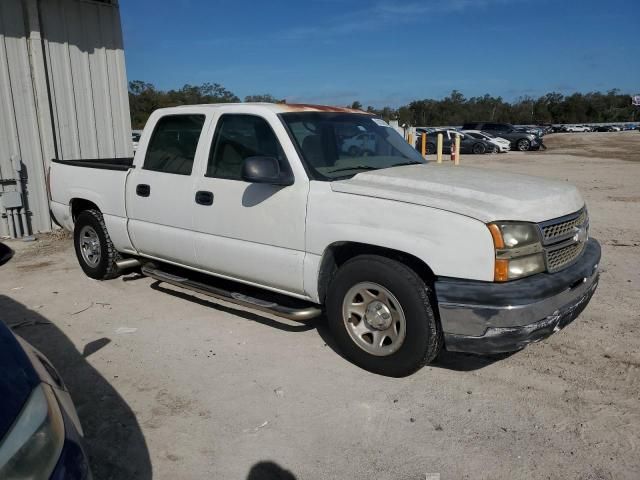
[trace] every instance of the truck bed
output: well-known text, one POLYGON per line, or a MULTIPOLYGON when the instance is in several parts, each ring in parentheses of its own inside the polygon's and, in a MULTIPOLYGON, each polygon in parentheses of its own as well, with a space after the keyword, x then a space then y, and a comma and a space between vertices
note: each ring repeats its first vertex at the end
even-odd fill
POLYGON ((112 227, 114 236, 124 228, 123 238, 127 238, 124 225, 126 216, 125 197, 126 180, 130 170, 134 168, 133 158, 100 158, 98 159, 61 160, 52 160, 49 171, 51 210, 56 222, 69 230, 73 230, 73 223, 71 207, 75 199, 79 199, 93 203, 102 213, 106 223, 112 227))
POLYGON ((106 158, 90 159, 68 160, 52 159, 52 163, 59 163, 72 166, 110 170, 117 170, 124 171, 133 168, 133 157, 121 157, 119 158, 106 158))

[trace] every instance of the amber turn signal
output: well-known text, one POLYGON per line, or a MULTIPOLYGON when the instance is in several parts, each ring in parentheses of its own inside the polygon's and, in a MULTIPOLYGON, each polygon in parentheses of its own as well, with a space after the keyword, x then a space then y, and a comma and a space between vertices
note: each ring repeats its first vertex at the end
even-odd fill
POLYGON ((499 227, 495 224, 489 224, 488 227, 492 236, 495 248, 497 249, 501 249, 505 248, 504 242, 503 239, 502 234, 499 227))
POLYGON ((496 259, 495 264, 494 281, 499 282, 503 282, 509 280, 509 260, 505 259, 496 259))

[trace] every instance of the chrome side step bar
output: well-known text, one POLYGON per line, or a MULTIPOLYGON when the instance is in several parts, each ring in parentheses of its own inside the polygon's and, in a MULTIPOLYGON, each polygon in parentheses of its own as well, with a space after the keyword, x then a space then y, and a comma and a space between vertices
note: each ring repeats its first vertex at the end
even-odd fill
POLYGON ((305 322, 321 315, 323 310, 316 306, 307 306, 303 308, 296 308, 284 306, 277 303, 249 296, 238 292, 234 292, 226 290, 180 276, 163 271, 153 264, 149 263, 142 266, 142 274, 156 280, 212 297, 249 308, 261 311, 292 320, 300 322, 305 322))
POLYGON ((120 271, 128 269, 137 267, 141 265, 141 261, 135 258, 127 258, 116 261, 116 266, 120 271))

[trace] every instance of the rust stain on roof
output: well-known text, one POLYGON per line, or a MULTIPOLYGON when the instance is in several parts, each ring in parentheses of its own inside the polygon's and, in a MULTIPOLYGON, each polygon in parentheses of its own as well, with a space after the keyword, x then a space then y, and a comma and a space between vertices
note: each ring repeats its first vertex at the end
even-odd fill
POLYGON ((365 112, 361 110, 354 109, 343 107, 328 106, 324 105, 306 104, 278 104, 278 107, 284 112, 324 112, 345 113, 349 113, 370 114, 369 112, 365 112))

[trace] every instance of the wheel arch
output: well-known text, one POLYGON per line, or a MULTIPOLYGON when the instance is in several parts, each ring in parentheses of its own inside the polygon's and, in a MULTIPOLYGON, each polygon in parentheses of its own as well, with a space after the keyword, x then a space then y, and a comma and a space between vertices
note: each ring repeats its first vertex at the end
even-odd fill
POLYGON ((436 276, 430 266, 420 258, 408 253, 390 248, 372 244, 350 241, 339 241, 333 243, 326 247, 324 251, 318 272, 318 296, 321 303, 324 303, 329 285, 339 267, 349 260, 357 256, 366 254, 373 255, 377 255, 399 261, 412 269, 429 285, 433 285, 436 276))
POLYGON ((84 198, 73 198, 70 202, 71 213, 72 219, 74 222, 78 216, 82 211, 94 209, 100 211, 101 211, 97 204, 92 201, 88 200, 84 198))

